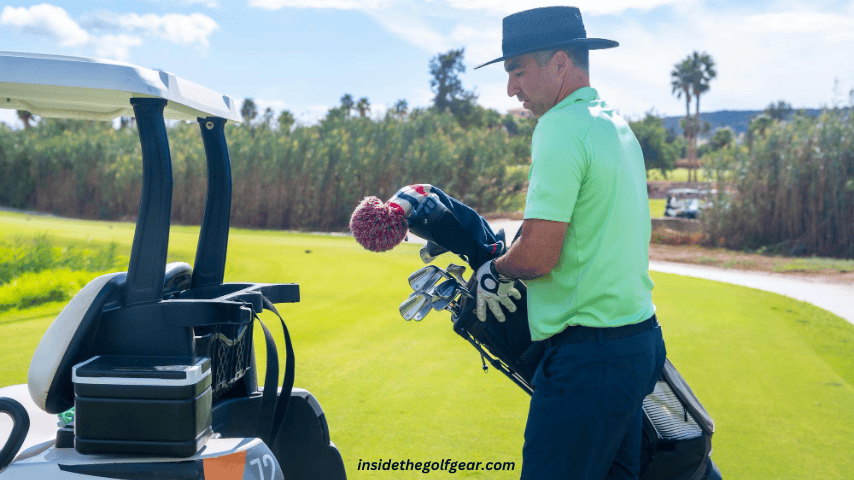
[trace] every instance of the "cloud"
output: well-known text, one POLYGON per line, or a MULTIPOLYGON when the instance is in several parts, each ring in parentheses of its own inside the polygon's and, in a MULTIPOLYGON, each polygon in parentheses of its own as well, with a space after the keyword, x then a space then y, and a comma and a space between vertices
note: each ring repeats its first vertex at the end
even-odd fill
POLYGON ((742 28, 747 32, 761 34, 800 34, 817 35, 831 41, 836 41, 854 38, 854 16, 850 15, 846 16, 838 13, 802 12, 783 12, 753 15, 744 19, 741 23, 742 28))
POLYGON ((249 0, 248 6, 270 10, 277 10, 283 8, 304 8, 327 9, 352 10, 374 10, 387 7, 395 3, 394 0, 249 0))
POLYGON ((176 3, 183 5, 191 6, 196 4, 200 4, 207 7, 212 8, 219 8, 220 6, 217 0, 146 0, 154 3, 168 3, 173 5, 176 3))
POLYGON ((131 48, 143 45, 143 36, 162 38, 173 43, 184 44, 197 44, 204 47, 209 47, 209 36, 219 27, 213 19, 205 15, 196 13, 189 15, 169 14, 161 16, 153 14, 140 15, 135 13, 121 14, 102 12, 88 17, 80 23, 71 18, 63 8, 48 4, 41 4, 30 7, 5 7, 0 14, 0 24, 11 27, 22 33, 47 37, 57 43, 61 47, 92 47, 96 56, 125 61, 129 60, 131 48), (117 32, 97 35, 102 30, 117 32))
POLYGON ((271 108, 275 112, 279 112, 284 109, 286 109, 290 106, 287 102, 280 100, 270 100, 258 98, 253 99, 258 109, 259 114, 263 113, 267 108, 271 108))
POLYGON ((514 97, 507 96, 507 83, 489 83, 479 85, 478 90, 478 103, 489 107, 499 111, 506 111, 512 109, 522 108, 522 104, 514 97))
POLYGON ((142 45, 142 39, 138 37, 121 34, 122 35, 104 35, 98 38, 93 41, 95 47, 96 55, 100 57, 108 58, 123 61, 128 61, 130 56, 128 48, 142 45))
POLYGON ((16 111, 13 109, 7 109, 3 108, 5 109, 0 109, 0 123, 4 123, 14 128, 23 128, 23 125, 18 118, 16 111))
POLYGON ((48 4, 39 4, 28 8, 24 7, 17 8, 6 6, 0 14, 0 24, 14 28, 20 32, 35 35, 47 37, 55 41, 62 47, 71 47, 85 45, 91 41, 91 36, 72 19, 63 8, 48 4))
POLYGON ((132 32, 161 38, 174 43, 183 44, 198 44, 205 47, 209 46, 208 37, 219 27, 213 19, 203 14, 195 13, 189 15, 169 14, 161 16, 154 14, 148 14, 140 15, 135 13, 119 14, 108 12, 100 12, 86 22, 87 26, 98 28, 116 29, 125 32, 132 32))
POLYGON ((661 23, 652 27, 639 18, 626 17, 620 20, 619 33, 621 44, 619 48, 591 54, 591 79, 607 102, 635 116, 653 107, 669 115, 685 115, 684 99, 677 99, 671 92, 669 75, 675 63, 694 51, 707 51, 715 59, 718 76, 711 84, 711 90, 701 98, 701 110, 706 111, 729 109, 762 109, 773 101, 783 99, 798 107, 816 107, 830 99, 834 77, 841 77, 845 86, 854 80, 854 67, 848 62, 840 61, 842 52, 854 52, 854 36, 840 33, 853 31, 854 12, 825 13, 801 11, 796 6, 767 13, 745 16, 742 12, 704 8, 680 11, 680 20, 661 23))
MULTIPOLYGON (((619 14, 627 10, 632 9, 643 11, 652 9, 660 6, 680 3, 684 0, 611 0, 607 1, 597 0, 575 0, 572 4, 581 10, 582 16, 591 15, 612 15, 619 14)), ((527 9, 551 6, 555 4, 554 0, 528 0, 522 6, 518 0, 446 0, 449 6, 462 10, 476 10, 498 14, 504 16, 527 9)))
POLYGON ((295 113, 296 121, 303 125, 311 125, 320 121, 328 112, 332 108, 331 106, 317 105, 308 106, 303 112, 295 113))

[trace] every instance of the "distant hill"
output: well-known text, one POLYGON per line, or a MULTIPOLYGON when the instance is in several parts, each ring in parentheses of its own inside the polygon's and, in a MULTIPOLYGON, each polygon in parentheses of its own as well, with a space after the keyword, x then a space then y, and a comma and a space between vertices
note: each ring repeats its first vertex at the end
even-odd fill
MULTIPOLYGON (((709 122, 712 132, 724 126, 728 126, 734 131, 737 136, 742 133, 746 133, 750 122, 753 117, 762 113, 762 110, 723 110, 714 112, 701 112, 700 116, 701 126, 703 122, 709 122)), ((665 129, 672 129, 680 134, 683 133, 679 123, 685 116, 672 116, 670 117, 665 117, 663 123, 665 129)), ((816 117, 821 113, 822 109, 803 109, 802 112, 809 116, 816 117)))

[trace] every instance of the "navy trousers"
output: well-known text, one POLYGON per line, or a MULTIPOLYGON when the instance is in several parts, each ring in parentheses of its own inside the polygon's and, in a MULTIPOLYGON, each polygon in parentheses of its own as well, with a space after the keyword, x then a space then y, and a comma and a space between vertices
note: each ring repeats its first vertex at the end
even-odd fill
POLYGON ((635 335, 615 339, 594 341, 561 345, 547 349, 532 381, 534 388, 526 427, 521 478, 525 480, 573 479, 596 480, 638 479, 640 471, 642 416, 642 401, 653 389, 663 367, 666 351, 660 327, 656 325, 635 335))

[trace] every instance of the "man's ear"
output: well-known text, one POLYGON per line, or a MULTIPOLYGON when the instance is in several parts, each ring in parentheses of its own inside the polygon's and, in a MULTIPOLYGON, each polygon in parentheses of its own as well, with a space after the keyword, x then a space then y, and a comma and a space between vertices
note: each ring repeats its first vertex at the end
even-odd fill
POLYGON ((563 74, 568 71, 571 66, 573 66, 572 60, 568 56, 564 51, 558 50, 552 58, 556 69, 555 72, 559 75, 563 74))

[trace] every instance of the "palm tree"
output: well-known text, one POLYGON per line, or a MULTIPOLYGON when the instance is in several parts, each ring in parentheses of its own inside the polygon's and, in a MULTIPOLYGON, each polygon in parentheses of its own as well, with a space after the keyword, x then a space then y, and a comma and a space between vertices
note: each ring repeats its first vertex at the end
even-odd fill
POLYGON ((279 125, 280 132, 286 133, 290 131, 291 126, 295 123, 295 119, 292 113, 288 110, 282 110, 277 120, 279 125))
POLYGON ((30 121, 34 121, 34 117, 31 112, 24 110, 17 110, 16 112, 18 117, 24 125, 25 129, 31 128, 30 121))
MULTIPOLYGON (((707 52, 700 53, 694 51, 690 57, 690 61, 693 73, 691 80, 691 87, 696 101, 695 132, 700 132, 699 120, 700 110, 700 96, 710 89, 709 82, 716 77, 715 62, 707 52)), ((699 164, 693 165, 694 171, 694 181, 697 181, 697 174, 696 170, 699 164)))
POLYGON ((349 117, 351 111, 354 107, 354 102, 353 98, 351 94, 344 94, 341 98, 341 108, 345 115, 345 116, 349 117))
POLYGON ((246 98, 243 103, 241 110, 241 115, 247 125, 251 124, 251 121, 257 117, 257 107, 254 101, 250 98, 246 98))
POLYGON ((689 160, 692 164, 695 156, 695 151, 692 139, 694 138, 690 112, 690 107, 692 88, 692 80, 695 75, 690 57, 689 57, 675 64, 671 74, 671 79, 672 93, 680 99, 684 93, 686 105, 685 130, 685 135, 688 145, 687 152, 689 160))
POLYGON ((366 113, 370 111, 370 105, 369 101, 367 97, 361 97, 355 107, 359 112, 360 117, 366 117, 366 113))
POLYGON ((747 134, 748 145, 750 146, 757 137, 763 137, 768 130, 774 123, 774 119, 768 115, 764 114, 759 114, 750 121, 747 134))
POLYGON ((263 113, 261 125, 265 127, 270 128, 274 117, 274 112, 271 107, 267 107, 263 113))
POLYGON ((392 110, 397 117, 402 119, 406 114, 408 110, 408 102, 404 99, 399 99, 394 105, 392 110))

